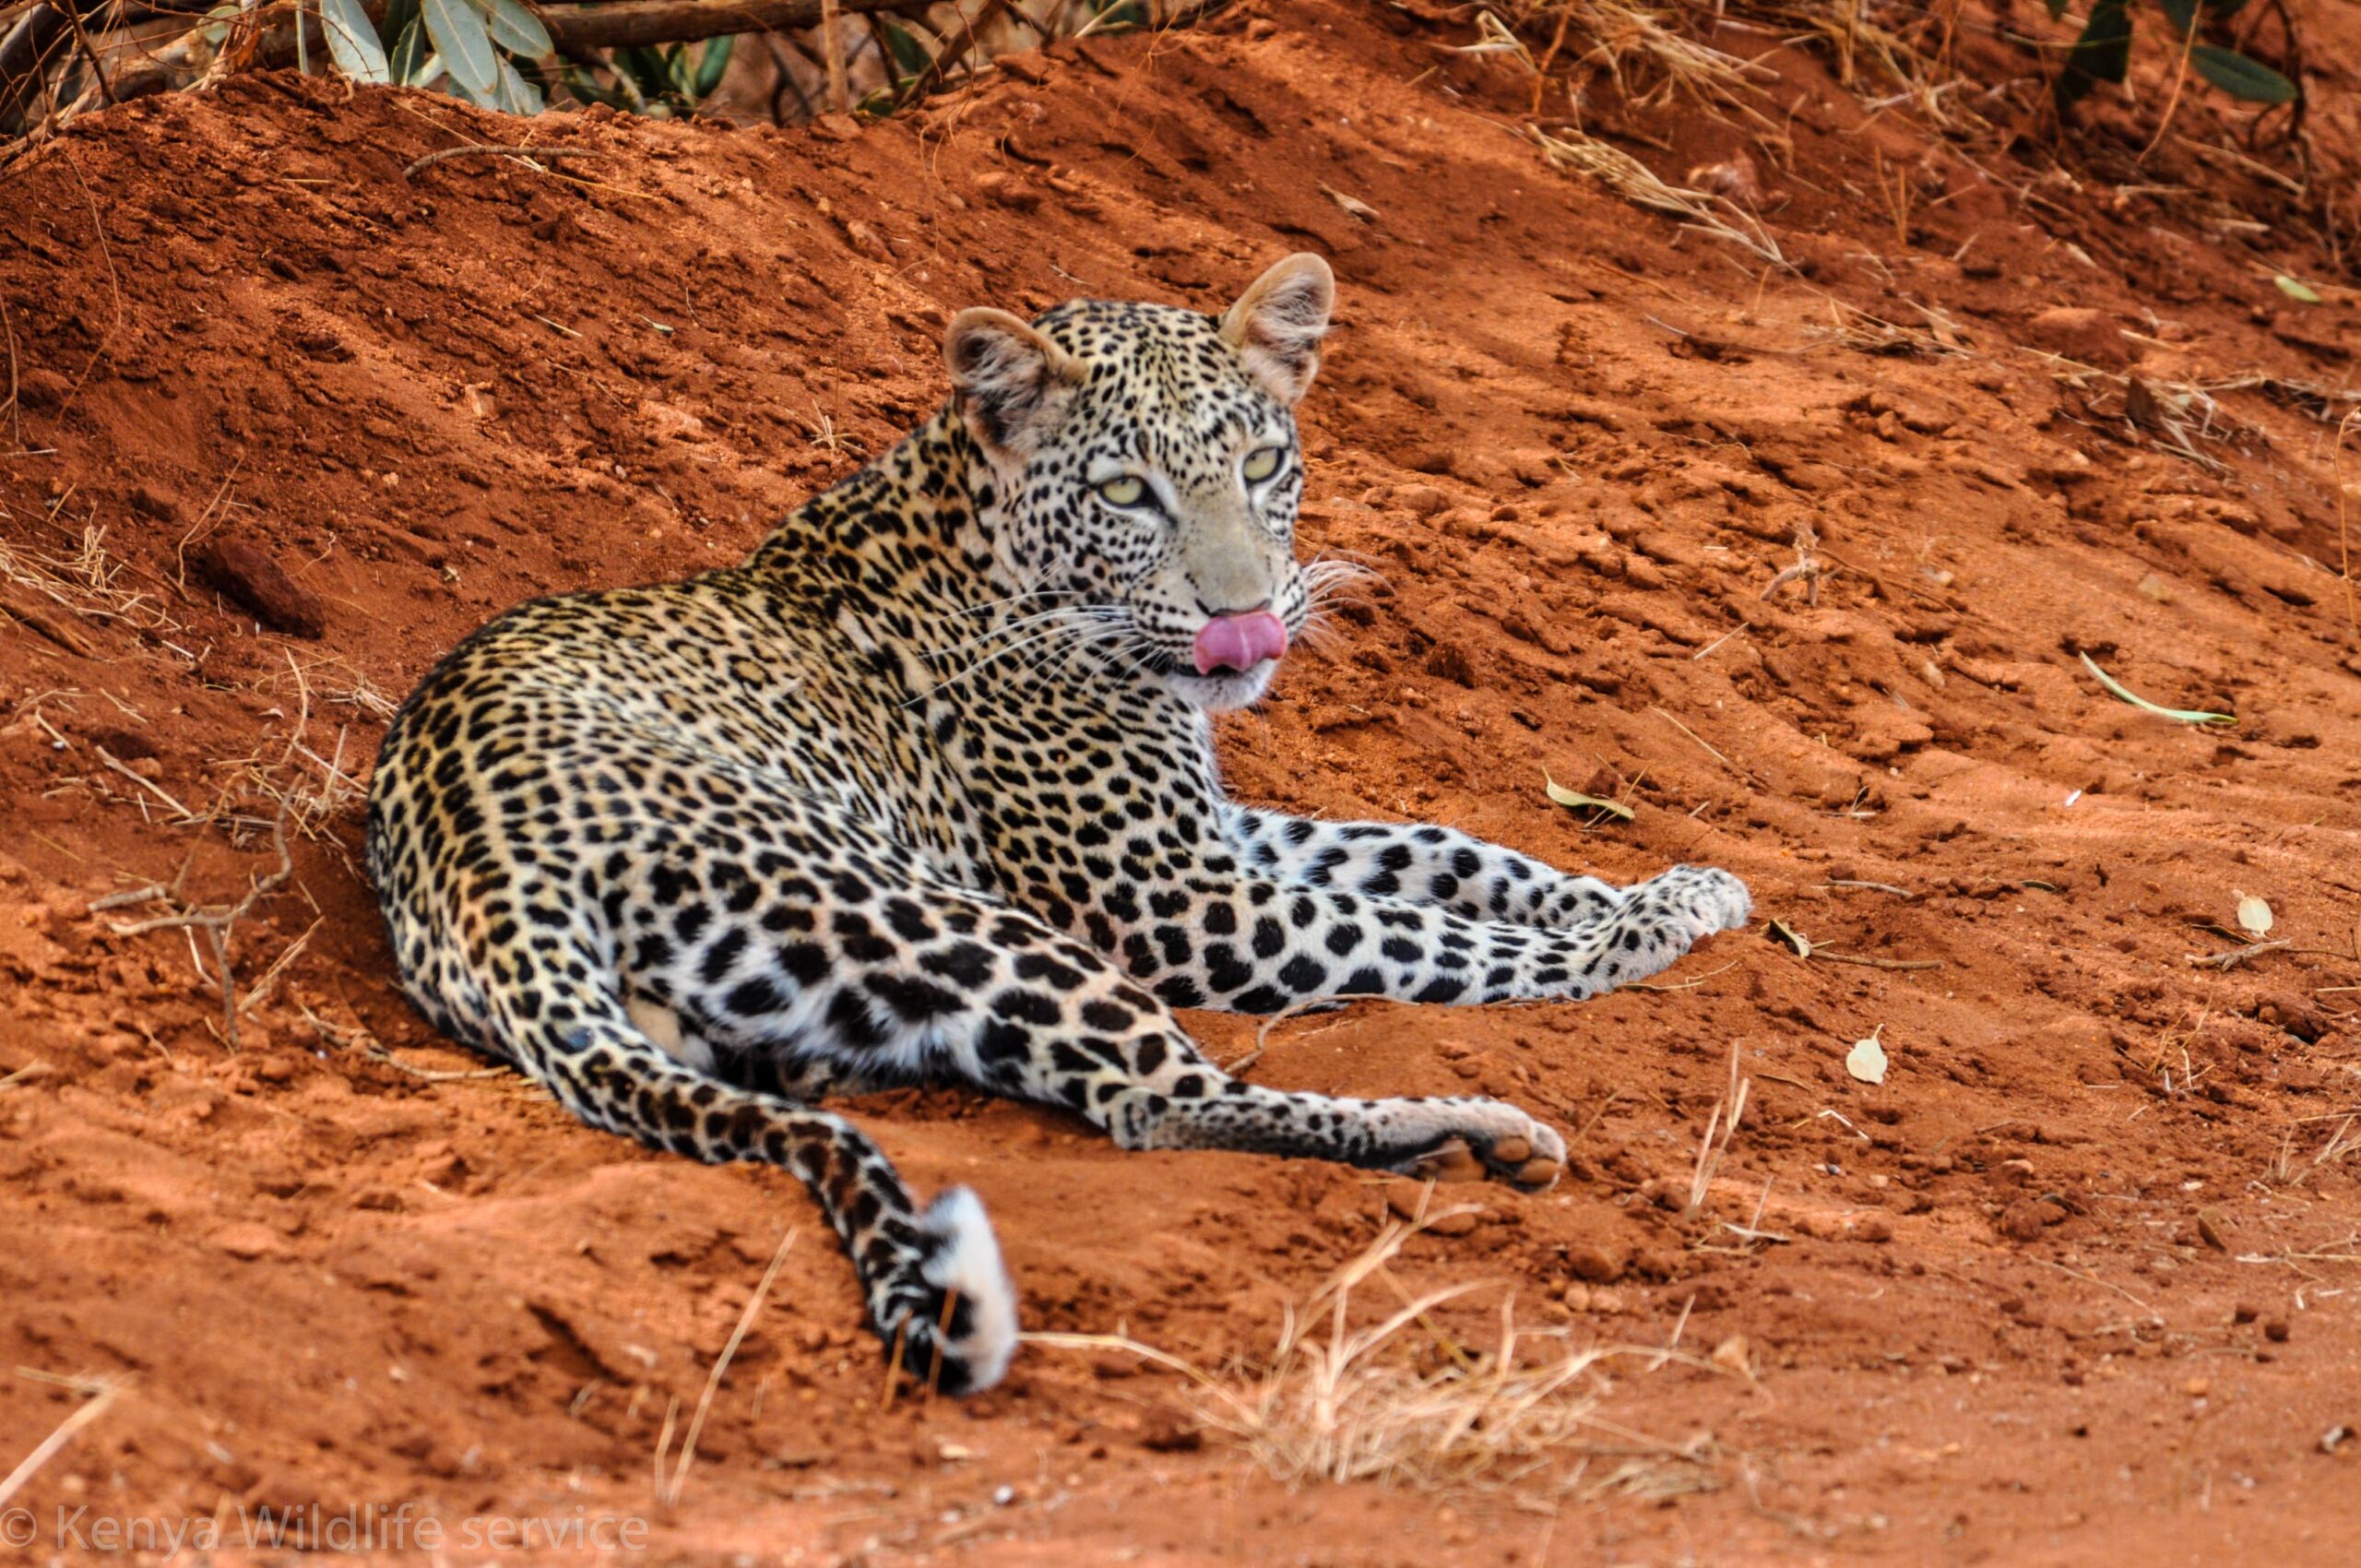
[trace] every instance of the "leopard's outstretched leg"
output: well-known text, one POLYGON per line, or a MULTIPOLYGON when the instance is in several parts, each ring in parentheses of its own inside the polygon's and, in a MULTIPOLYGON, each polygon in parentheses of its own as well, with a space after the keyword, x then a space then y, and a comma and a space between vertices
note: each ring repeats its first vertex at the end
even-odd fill
POLYGON ((1124 917, 1112 944, 1124 972, 1173 1005, 1269 1015, 1307 1000, 1371 996, 1434 1004, 1584 999, 1659 972, 1682 956, 1698 939, 1744 924, 1750 907, 1745 885, 1723 870, 1680 866, 1616 893, 1614 901, 1550 928, 1473 919, 1433 904, 1299 886, 1255 875, 1193 874, 1148 890, 1145 908, 1102 899, 1099 912, 1124 917))
POLYGON ((1648 881, 1622 888, 1592 876, 1563 873, 1543 861, 1459 830, 1437 825, 1318 820, 1225 802, 1221 809, 1222 834, 1246 867, 1292 885, 1430 905, 1476 920, 1564 929, 1600 920, 1655 885, 1648 881))

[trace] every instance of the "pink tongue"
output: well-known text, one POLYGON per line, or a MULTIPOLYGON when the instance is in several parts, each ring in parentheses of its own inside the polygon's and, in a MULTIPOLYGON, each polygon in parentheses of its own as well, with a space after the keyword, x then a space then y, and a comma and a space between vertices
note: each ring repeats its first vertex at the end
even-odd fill
POLYGON ((1265 659, 1278 659, 1287 648, 1287 634, 1283 622, 1274 613, 1266 611, 1244 615, 1216 617, 1204 625, 1194 642, 1194 662, 1199 674, 1209 674, 1217 670, 1248 671, 1265 659))

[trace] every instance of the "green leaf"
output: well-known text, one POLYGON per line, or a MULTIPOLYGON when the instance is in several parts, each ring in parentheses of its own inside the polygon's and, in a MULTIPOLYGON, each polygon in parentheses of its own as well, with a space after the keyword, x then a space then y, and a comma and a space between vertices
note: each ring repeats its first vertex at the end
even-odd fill
POLYGON ((2309 286, 2285 274, 2274 275, 2273 282, 2283 293, 2302 303, 2321 303, 2321 296, 2309 286))
POLYGON ((2061 108, 2079 101, 2101 81, 2122 82, 2128 75, 2131 26, 2130 14, 2123 0, 2095 0, 2083 32, 2069 53, 2054 90, 2061 108))
POLYGON ((2185 38, 2194 30, 2198 18, 2199 0, 2160 0, 2177 37, 2185 38))
POLYGON ((2177 722, 2204 725, 2225 725, 2237 723, 2234 715, 2200 710, 2182 710, 2165 707, 2131 692, 2110 676, 2085 653, 2079 656, 2082 663, 2094 675, 2106 691, 2119 699, 2143 710, 2177 722))
POLYGON ((706 43, 693 82, 694 97, 700 101, 710 95, 718 87, 730 61, 735 41, 734 35, 725 35, 706 43))
POLYGON ((2062 18, 2068 6, 2068 0, 2047 0, 2047 6, 2049 17, 2054 21, 2062 18))
POLYGON ((464 0, 420 0, 424 25, 444 66, 455 83, 467 89, 467 95, 481 103, 492 94, 499 79, 498 62, 482 14, 464 0))
POLYGON ((338 69, 350 78, 372 85, 386 85, 391 79, 388 61, 375 29, 359 0, 320 0, 322 26, 329 52, 338 69))
POLYGON ((648 46, 635 46, 611 53, 610 64, 618 67, 619 77, 626 73, 634 89, 643 100, 660 97, 670 89, 669 69, 664 55, 648 46))
POLYGON ((2254 102, 2275 105, 2293 102, 2298 94, 2295 84, 2280 73, 2235 51, 2201 44, 2191 50, 2190 65, 2210 83, 2236 98, 2254 102))
POLYGON ((391 81, 397 85, 418 85, 427 79, 421 72, 430 50, 416 0, 392 0, 386 10, 383 37, 389 42, 388 70, 391 81))
POLYGON ((485 17, 491 38, 500 48, 536 61, 555 53, 553 42, 542 21, 519 0, 470 0, 485 17))
POLYGON ((1631 807, 1619 802, 1599 798, 1578 792, 1558 784, 1545 774, 1545 791, 1548 799, 1559 805, 1575 810, 1593 811, 1624 821, 1631 821, 1634 814, 1631 807))
POLYGON ((926 71, 932 63, 931 56, 908 30, 893 22, 888 21, 882 24, 884 36, 898 74, 904 77, 915 77, 926 71))
POLYGON ((538 86, 524 77, 510 60, 503 54, 498 60, 500 77, 494 89, 492 106, 506 113, 521 115, 538 114, 545 107, 543 96, 538 86))

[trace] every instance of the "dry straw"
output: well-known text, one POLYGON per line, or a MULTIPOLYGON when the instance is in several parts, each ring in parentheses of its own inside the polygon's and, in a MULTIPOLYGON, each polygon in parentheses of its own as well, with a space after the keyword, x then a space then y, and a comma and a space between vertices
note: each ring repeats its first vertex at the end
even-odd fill
MULTIPOLYGON (((1420 1488, 1512 1484, 1609 1435, 1619 1454, 1631 1451, 1631 1434, 1600 1425, 1596 1411, 1606 1362, 1634 1355, 1695 1363, 1669 1348, 1575 1348, 1558 1331, 1525 1332, 1515 1324, 1513 1297, 1501 1302, 1497 1340, 1487 1349, 1465 1345, 1438 1326, 1433 1314, 1443 1303, 1481 1287, 1462 1285, 1411 1297, 1387 1269, 1409 1240, 1440 1221, 1476 1210, 1458 1207, 1405 1221, 1390 1219, 1369 1247, 1301 1303, 1288 1306, 1271 1354, 1258 1362, 1211 1370, 1120 1335, 1036 1333, 1024 1336, 1030 1345, 1131 1354, 1187 1378, 1189 1411, 1202 1428, 1229 1438, 1267 1472, 1285 1482, 1367 1480, 1420 1488), (1392 1289, 1401 1304, 1379 1317, 1356 1310, 1356 1294, 1374 1279, 1392 1289)), ((1664 1445, 1661 1456, 1693 1462, 1695 1454, 1664 1445)))

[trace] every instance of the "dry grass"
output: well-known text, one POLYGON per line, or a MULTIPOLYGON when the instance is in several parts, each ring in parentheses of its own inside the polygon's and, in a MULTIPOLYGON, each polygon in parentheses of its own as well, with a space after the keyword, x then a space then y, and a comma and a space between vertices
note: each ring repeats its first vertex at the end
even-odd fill
POLYGON ((0 1482, 0 1508, 6 1508, 46 1463, 67 1445, 78 1432, 100 1419, 122 1396, 126 1385, 119 1382, 56 1379, 39 1373, 39 1381, 62 1383, 86 1395, 85 1402, 77 1408, 0 1482))
POLYGON ((265 836, 272 857, 269 870, 249 874, 246 885, 234 900, 197 903, 185 893, 194 851, 170 883, 152 884, 99 897, 88 907, 92 914, 144 905, 160 906, 160 913, 109 923, 119 936, 174 931, 184 933, 198 980, 222 999, 219 1032, 226 1049, 238 1049, 240 1020, 272 995, 323 921, 319 919, 284 947, 252 985, 240 987, 234 954, 240 922, 291 882, 294 868, 289 833, 324 842, 338 855, 345 854, 343 843, 326 831, 329 825, 359 803, 365 791, 345 769, 349 728, 340 725, 331 755, 322 757, 306 741, 313 707, 307 671, 289 655, 289 670, 298 701, 293 724, 276 761, 264 762, 262 752, 219 766, 227 775, 209 811, 194 812, 157 782, 144 778, 93 742, 92 749, 103 766, 142 790, 141 808, 151 796, 172 810, 171 826, 222 829, 236 842, 255 832, 265 836), (267 816, 240 810, 248 802, 268 803, 267 816))
POLYGON ((1524 0, 1477 14, 1478 41, 1464 52, 1501 53, 1514 58, 1535 76, 1532 115, 1542 116, 1551 69, 1564 69, 1569 107, 1581 119, 1581 75, 1604 77, 1626 104, 1646 108, 1681 98, 1738 115, 1776 137, 1777 125, 1758 107, 1778 73, 1706 42, 1721 30, 1738 29, 1767 36, 1778 43, 1813 45, 1832 61, 1837 79, 1874 111, 1906 103, 1931 125, 1948 129, 1986 128, 1985 121, 1959 99, 1969 83, 1952 70, 1953 27, 1937 28, 1925 6, 1880 4, 1878 0, 1524 0), (1930 49, 1917 40, 1936 31, 1941 35, 1930 49), (1880 18, 1898 10, 1903 18, 1892 27, 1880 18))
POLYGON ((670 1509, 680 1502, 709 1411, 726 1371, 767 1298, 778 1274, 800 1232, 789 1228, 708 1373, 677 1456, 667 1475, 667 1464, 678 1401, 669 1404, 654 1458, 655 1488, 658 1503, 670 1509))
POLYGON ((1369 1481, 1422 1489, 1512 1485, 1548 1469, 1560 1459, 1608 1452, 1693 1467, 1697 1451, 1660 1444, 1601 1422, 1596 1412, 1608 1362, 1631 1358, 1699 1364, 1672 1346, 1653 1348, 1575 1348, 1560 1330, 1525 1331, 1515 1321, 1513 1297, 1501 1302, 1497 1335, 1489 1348, 1465 1345, 1437 1324, 1434 1313, 1443 1303, 1481 1287, 1468 1284, 1413 1296, 1394 1278, 1388 1266, 1409 1240, 1442 1219, 1472 1210, 1456 1208, 1387 1223, 1369 1247, 1302 1302, 1287 1307, 1275 1344, 1265 1358, 1213 1371, 1121 1336, 1046 1333, 1025 1336, 1034 1345, 1131 1354, 1185 1377, 1189 1413, 1202 1428, 1228 1439, 1268 1473, 1287 1483, 1369 1481), (1370 1312, 1357 1299, 1373 1281, 1386 1287, 1399 1301, 1391 1312, 1370 1312))
POLYGON ((70 650, 86 655, 95 652, 77 629, 42 613, 42 605, 53 606, 73 619, 122 626, 160 637, 181 628, 167 610, 162 594, 133 584, 131 567, 107 550, 105 529, 92 520, 69 532, 58 518, 71 492, 51 508, 50 522, 65 537, 61 547, 46 548, 0 538, 0 586, 16 591, 0 600, 0 610, 70 650))
MULTIPOLYGON (((1718 19, 1758 28, 1784 39, 1819 44, 1833 61, 1839 82, 1858 94, 1869 94, 1868 106, 1873 110, 1906 103, 1933 125, 1948 128, 1982 127, 1985 121, 1952 98, 1969 84, 1948 68, 1950 35, 1933 52, 1922 48, 1907 36, 1908 25, 1891 29, 1880 20, 1880 14, 1898 10, 1923 19, 1925 7, 1880 5, 1872 0, 1726 0, 1711 7, 1718 19)), ((1691 0, 1695 9, 1704 9, 1703 0, 1691 0)))
POLYGON ((1477 14, 1477 42, 1460 48, 1459 53, 1497 54, 1514 60, 1533 77, 1532 116, 1543 116, 1551 69, 1565 69, 1569 111, 1578 122, 1584 114, 1578 76, 1593 70, 1610 80, 1619 97, 1633 106, 1650 106, 1684 97, 1714 107, 1738 112, 1770 126, 1750 101, 1750 87, 1776 80, 1775 75, 1703 42, 1679 6, 1631 4, 1627 0, 1545 0, 1505 6, 1505 15, 1488 10, 1477 14), (1525 39, 1547 35, 1548 41, 1537 57, 1525 39))
POLYGON ((2361 1151, 2361 1111, 2330 1112, 2321 1116, 2300 1119, 2289 1127, 2268 1171, 2272 1184, 2282 1187, 2299 1187, 2361 1151), (2296 1151, 2300 1128, 2323 1122, 2334 1123, 2326 1139, 2307 1158, 2296 1151))
POLYGON ((1570 126, 1552 132, 1530 125, 1525 130, 1553 167, 1595 179, 1634 206, 1684 220, 1682 227, 1733 243, 1762 260, 1782 267, 1788 264, 1774 238, 1759 220, 1738 205, 1714 193, 1667 184, 1635 157, 1570 126))
POLYGON ((1723 1096, 1715 1103, 1703 1134, 1684 1213, 1693 1216, 1703 1209, 1714 1180, 1733 1141, 1750 1099, 1751 1079, 1741 1075, 1739 1049, 1734 1042, 1730 1055, 1726 1087, 1723 1096))

